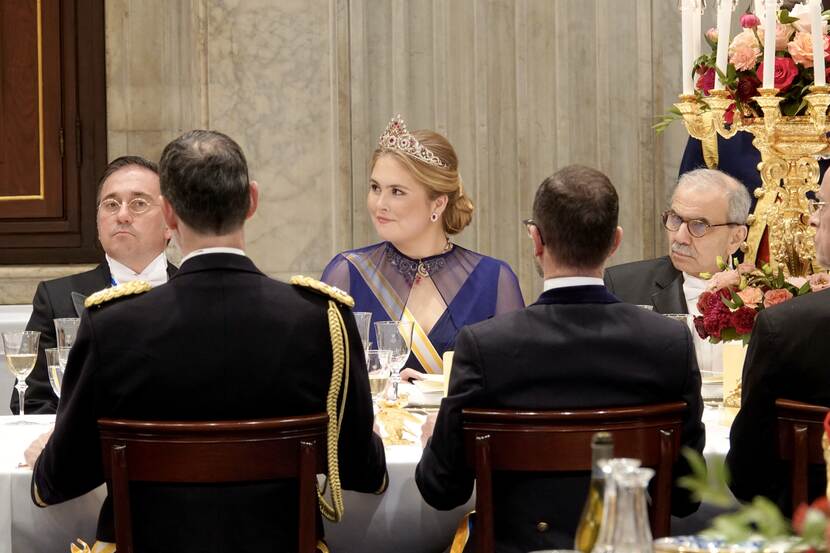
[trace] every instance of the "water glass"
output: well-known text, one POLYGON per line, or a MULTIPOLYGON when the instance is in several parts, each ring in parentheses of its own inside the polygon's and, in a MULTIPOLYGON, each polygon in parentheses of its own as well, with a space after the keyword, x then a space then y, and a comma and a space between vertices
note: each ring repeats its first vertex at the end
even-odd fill
POLYGON ((366 351, 366 357, 370 388, 374 400, 379 401, 389 382, 390 373, 389 366, 391 351, 373 349, 366 351))
POLYGON ((398 400, 398 385, 400 381, 400 371, 404 366, 410 354, 414 327, 413 321, 383 321, 375 323, 376 335, 379 349, 391 351, 389 365, 393 387, 393 400, 398 400))
POLYGON ((56 396, 60 398, 60 391, 65 369, 65 361, 61 364, 61 358, 66 359, 70 348, 49 348, 45 349, 47 370, 50 383, 56 396))
POLYGON ((369 349, 370 326, 372 313, 370 312, 353 312, 364 351, 369 349))
POLYGON ((40 331, 24 331, 20 332, 2 332, 2 338, 8 370, 18 379, 15 386, 18 392, 19 402, 19 413, 18 422, 23 420, 25 405, 25 392, 27 388, 26 379, 32 371, 37 360, 40 331))
POLYGON ((56 339, 57 347, 62 347, 71 348, 76 339, 80 323, 80 318, 56 318, 54 321, 56 332, 56 339))

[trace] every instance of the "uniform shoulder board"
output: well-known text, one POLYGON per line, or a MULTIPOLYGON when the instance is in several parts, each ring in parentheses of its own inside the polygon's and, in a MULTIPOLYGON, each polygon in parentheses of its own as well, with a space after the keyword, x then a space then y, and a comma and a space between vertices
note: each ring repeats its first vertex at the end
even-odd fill
POLYGON ((349 294, 338 288, 307 276, 295 275, 288 281, 292 285, 311 289, 337 301, 351 308, 355 305, 354 299, 349 294))
POLYGON ((98 291, 88 296, 84 302, 84 306, 87 308, 94 306, 100 306, 114 299, 144 293, 152 289, 149 282, 142 280, 137 280, 124 283, 98 291))

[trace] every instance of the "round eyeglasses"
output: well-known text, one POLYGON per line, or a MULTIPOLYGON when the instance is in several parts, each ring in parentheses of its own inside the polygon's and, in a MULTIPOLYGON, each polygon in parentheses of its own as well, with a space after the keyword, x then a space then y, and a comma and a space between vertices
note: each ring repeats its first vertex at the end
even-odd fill
MULTIPOLYGON (((155 205, 146 198, 136 197, 126 203, 129 212, 135 215, 140 215, 146 212, 155 205)), ((124 202, 121 202, 113 198, 106 198, 100 202, 98 208, 107 215, 113 215, 119 212, 124 204, 124 202)))
POLYGON ((678 231, 683 223, 686 223, 688 231, 693 237, 699 238, 704 236, 710 228, 714 227, 743 225, 740 223, 731 222, 718 224, 711 224, 702 219, 685 219, 671 210, 663 211, 662 218, 663 224, 666 229, 673 232, 678 231))

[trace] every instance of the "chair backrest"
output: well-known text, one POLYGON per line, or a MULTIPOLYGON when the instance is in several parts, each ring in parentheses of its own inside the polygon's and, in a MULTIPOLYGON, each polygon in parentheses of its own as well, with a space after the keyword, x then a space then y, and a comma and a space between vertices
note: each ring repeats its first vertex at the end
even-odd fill
POLYGON ((492 471, 549 472, 591 470, 591 442, 593 433, 606 430, 613 435, 615 457, 639 458, 644 466, 656 468, 654 494, 650 510, 652 532, 655 538, 668 535, 671 509, 672 467, 679 454, 682 417, 687 408, 684 401, 657 405, 601 409, 528 412, 505 410, 465 409, 463 415, 465 449, 469 465, 474 467, 476 478, 476 536, 479 553, 491 553, 494 549, 492 471))
POLYGON ((776 407, 779 458, 790 463, 790 488, 793 512, 800 504, 808 501, 808 465, 825 465, 823 453, 822 440, 824 433, 823 421, 829 410, 828 407, 814 405, 783 399, 777 399, 776 407))
POLYGON ((104 470, 114 507, 116 542, 118 553, 133 553, 129 482, 136 481, 167 483, 223 483, 298 478, 299 490, 299 553, 313 553, 316 546, 316 475, 325 471, 324 454, 328 415, 322 414, 271 419, 236 421, 165 422, 104 419, 98 421, 104 470))

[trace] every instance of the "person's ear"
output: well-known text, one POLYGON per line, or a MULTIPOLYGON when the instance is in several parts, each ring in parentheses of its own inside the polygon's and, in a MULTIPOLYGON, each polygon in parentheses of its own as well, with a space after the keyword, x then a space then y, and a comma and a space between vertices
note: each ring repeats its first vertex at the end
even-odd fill
POLYGON ((621 226, 617 226, 614 232, 612 247, 611 248, 606 259, 609 258, 615 254, 621 244, 623 237, 623 229, 621 226))
POLYGON ((248 211, 246 215, 246 220, 252 217, 256 211, 258 206, 258 196, 259 198, 258 183, 255 181, 251 181, 249 184, 249 189, 250 203, 248 211))
POLYGON ((173 209, 172 205, 163 196, 159 196, 159 201, 165 225, 166 225, 165 234, 165 238, 169 240, 173 232, 178 229, 179 223, 178 217, 173 209))

